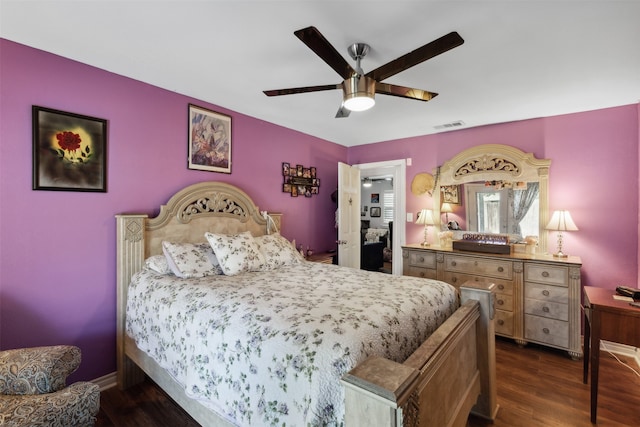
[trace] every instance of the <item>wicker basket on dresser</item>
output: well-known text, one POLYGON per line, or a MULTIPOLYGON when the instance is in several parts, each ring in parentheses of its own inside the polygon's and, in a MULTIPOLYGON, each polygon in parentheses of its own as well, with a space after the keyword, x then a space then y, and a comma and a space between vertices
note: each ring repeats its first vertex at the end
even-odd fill
POLYGON ((533 255, 521 253, 506 255, 457 251, 436 246, 406 245, 403 249, 403 274, 445 281, 457 287, 467 280, 496 283, 496 305, 495 328, 496 334, 511 338, 522 345, 531 342, 566 350, 573 359, 582 358, 580 311, 581 280, 580 276, 581 262, 580 257, 556 258, 550 255, 533 255))

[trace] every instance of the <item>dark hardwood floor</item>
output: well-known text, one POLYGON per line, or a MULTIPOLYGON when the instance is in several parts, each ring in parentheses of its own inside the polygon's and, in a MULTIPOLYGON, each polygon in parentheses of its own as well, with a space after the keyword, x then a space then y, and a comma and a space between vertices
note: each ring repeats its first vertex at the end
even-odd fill
MULTIPOLYGON (((492 426, 499 427, 536 426, 545 427, 562 426, 581 427, 592 426, 590 419, 590 386, 582 383, 582 361, 571 360, 565 352, 531 345, 521 348, 509 340, 497 339, 496 345, 498 402, 500 406, 497 418, 493 424, 485 420, 470 417, 468 427, 492 426)), ((122 392, 114 388, 101 392, 101 408, 96 427, 163 426, 199 426, 151 382, 151 380, 122 392)), ((640 378, 605 352, 601 353, 598 416, 598 427, 618 426, 640 426, 640 378)), ((640 370, 633 360, 625 359, 636 371, 640 370)))

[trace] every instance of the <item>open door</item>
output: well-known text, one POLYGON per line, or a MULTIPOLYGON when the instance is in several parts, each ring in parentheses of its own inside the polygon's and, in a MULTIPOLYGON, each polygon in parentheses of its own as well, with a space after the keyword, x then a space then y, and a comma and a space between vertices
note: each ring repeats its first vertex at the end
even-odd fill
POLYGON ((360 171, 358 168, 339 162, 338 169, 338 265, 349 267, 360 269, 360 244, 361 240, 360 233, 360 171))

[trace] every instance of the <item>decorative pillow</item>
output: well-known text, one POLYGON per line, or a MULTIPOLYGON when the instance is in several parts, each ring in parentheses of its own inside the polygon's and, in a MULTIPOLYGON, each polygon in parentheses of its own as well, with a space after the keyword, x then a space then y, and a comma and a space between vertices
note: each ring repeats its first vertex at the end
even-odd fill
POLYGON ((260 251, 265 258, 265 270, 274 270, 283 266, 300 263, 302 259, 301 255, 289 241, 278 233, 261 236, 254 238, 259 247, 260 251))
POLYGON ((206 243, 195 244, 189 243, 174 243, 163 241, 162 244, 164 253, 170 268, 175 275, 182 278, 191 278, 222 274, 222 270, 210 246, 206 243))
POLYGON ((225 275, 235 275, 244 272, 263 270, 265 265, 265 259, 260 250, 251 233, 247 231, 243 233, 233 235, 217 234, 206 232, 205 236, 214 252, 225 275))
POLYGON ((168 263, 166 256, 162 255, 157 255, 149 257, 145 261, 145 266, 155 272, 162 275, 172 274, 173 272, 168 263))

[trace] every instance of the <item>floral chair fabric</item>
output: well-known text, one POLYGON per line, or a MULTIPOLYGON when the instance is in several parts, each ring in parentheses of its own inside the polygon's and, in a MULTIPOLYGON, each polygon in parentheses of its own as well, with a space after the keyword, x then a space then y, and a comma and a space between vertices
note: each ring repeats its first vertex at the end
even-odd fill
POLYGON ((62 345, 60 346, 38 347, 0 351, 0 426, 13 427, 78 427, 93 426, 99 409, 100 391, 98 386, 90 382, 77 382, 65 388, 66 378, 79 367, 82 353, 78 347, 62 345))

